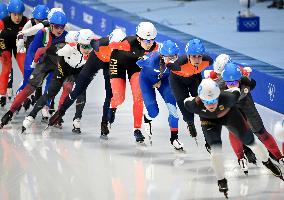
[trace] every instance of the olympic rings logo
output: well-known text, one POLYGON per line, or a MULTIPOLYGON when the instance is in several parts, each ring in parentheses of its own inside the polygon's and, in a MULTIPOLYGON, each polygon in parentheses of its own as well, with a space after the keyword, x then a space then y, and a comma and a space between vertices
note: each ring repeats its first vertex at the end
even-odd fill
POLYGON ((252 29, 258 26, 258 21, 256 20, 246 20, 248 21, 244 21, 243 24, 246 28, 248 28, 252 29))

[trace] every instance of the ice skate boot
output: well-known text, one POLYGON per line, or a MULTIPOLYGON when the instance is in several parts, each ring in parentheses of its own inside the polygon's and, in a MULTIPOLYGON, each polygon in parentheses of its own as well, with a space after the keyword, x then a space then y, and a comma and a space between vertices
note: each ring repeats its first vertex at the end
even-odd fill
POLYGON ((75 118, 77 119, 73 119, 73 128, 72 132, 74 133, 81 134, 80 124, 80 120, 82 119, 79 118, 75 118))
POLYGON ((284 165, 284 156, 282 156, 278 161, 279 164, 284 165))
POLYGON ((250 148, 245 145, 243 145, 244 152, 245 156, 246 157, 248 162, 253 164, 257 165, 257 159, 254 153, 250 148))
POLYGON ((145 131, 148 136, 151 146, 152 144, 152 120, 148 119, 144 114, 144 127, 145 131))
POLYGON ((174 148, 175 150, 180 151, 184 151, 183 147, 183 143, 180 142, 178 138, 174 139, 172 140, 171 138, 170 140, 171 144, 174 148))
POLYGON ((9 111, 5 113, 6 114, 2 117, 1 121, 0 128, 2 128, 6 125, 7 125, 10 120, 11 122, 13 115, 13 111, 12 113, 9 109, 9 111))
POLYGON ((134 135, 137 143, 144 143, 144 140, 145 138, 142 133, 141 130, 137 129, 134 130, 134 135))
MULTIPOLYGON (((58 122, 53 125, 53 127, 55 127, 60 129, 64 128, 63 127, 64 120, 61 118, 58 122)), ((73 131, 73 130, 72 129, 72 131, 73 131)))
POLYGON ((30 98, 27 98, 23 104, 23 106, 26 112, 30 107, 31 105, 31 102, 30 98))
POLYGON ((246 158, 241 158, 243 159, 239 159, 238 162, 240 166, 242 171, 243 171, 245 175, 248 175, 248 167, 246 158))
POLYGON ((268 158, 268 161, 264 162, 262 162, 264 166, 270 170, 273 174, 275 176, 279 178, 284 181, 282 173, 279 167, 272 162, 270 158, 268 158))
POLYGON ((34 118, 32 116, 28 116, 24 118, 26 119, 23 121, 22 129, 22 133, 24 133, 24 132, 28 127, 29 129, 34 121, 34 118))
POLYGON ((13 89, 11 88, 7 88, 7 96, 9 100, 11 100, 13 96, 13 89))
POLYGON ((171 135, 170 142, 172 146, 173 146, 175 150, 179 151, 183 151, 183 143, 180 142, 178 138, 178 131, 171 131, 171 135))
POLYGON ((110 108, 108 114, 109 123, 112 124, 113 123, 115 119, 115 115, 117 108, 110 108))
POLYGON ((3 108, 6 104, 6 96, 1 96, 0 99, 0 106, 3 108))
POLYGON ((42 118, 41 122, 46 123, 48 123, 48 119, 50 118, 49 107, 48 106, 44 106, 41 111, 42 113, 42 118))
POLYGON ((219 190, 220 192, 224 193, 225 198, 228 198, 228 188, 227 181, 224 177, 224 179, 218 180, 218 184, 219 190))
POLYGON ((60 122, 61 122, 63 115, 64 117, 65 112, 60 110, 59 110, 55 112, 53 116, 50 117, 48 125, 50 126, 54 126, 54 125, 59 123, 60 122))
POLYGON ((108 123, 107 121, 102 121, 101 124, 101 134, 100 138, 103 139, 108 140, 108 136, 109 132, 108 123))

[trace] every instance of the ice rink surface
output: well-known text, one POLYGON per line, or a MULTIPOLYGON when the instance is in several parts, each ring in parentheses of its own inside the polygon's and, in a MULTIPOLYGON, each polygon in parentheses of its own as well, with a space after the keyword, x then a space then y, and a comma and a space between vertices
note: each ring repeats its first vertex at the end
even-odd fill
MULTIPOLYGON (((63 129, 51 128, 43 131, 46 125, 41 123, 41 114, 39 113, 35 124, 24 134, 20 134, 23 119, 27 114, 22 109, 9 125, 0 130, 0 200, 89 200, 93 199, 106 200, 155 200, 159 199, 172 200, 203 199, 224 199, 223 194, 219 193, 216 178, 211 167, 209 156, 204 147, 204 140, 199 121, 196 115, 196 125, 198 132, 198 146, 187 132, 185 123, 180 119, 180 128, 179 132, 180 140, 184 145, 185 153, 174 151, 169 141, 170 135, 167 120, 167 110, 159 95, 160 113, 153 123, 153 146, 146 138, 146 146, 136 145, 133 134, 132 99, 129 84, 127 86, 126 102, 118 109, 115 122, 112 126, 108 141, 100 140, 100 126, 104 93, 103 77, 101 71, 89 86, 87 94, 87 101, 82 120, 82 135, 72 133, 72 120, 75 110, 73 105, 66 114, 63 129)), ((259 200, 284 199, 284 182, 272 175, 258 161, 258 166, 249 165, 249 174, 247 178, 240 169, 237 160, 228 142, 228 131, 224 128, 222 133, 226 172, 229 188, 229 199, 254 199, 259 200)), ((282 35, 270 30, 276 27, 271 24, 271 28, 264 26, 260 35, 268 35, 275 34, 270 43, 281 46, 274 52, 261 47, 262 43, 256 45, 258 34, 248 33, 239 33, 238 35, 251 41, 245 48, 241 48, 242 39, 234 43, 244 54, 254 57, 271 64, 284 66, 283 55, 277 57, 283 49, 284 26, 278 27, 282 35), (270 58, 275 55, 275 59, 270 58)), ((188 21, 196 25, 194 29, 188 26, 190 33, 228 48, 232 48, 233 42, 228 38, 226 44, 218 43, 220 39, 211 32, 202 31, 197 23, 198 19, 192 19, 188 21)), ((257 107, 268 131, 272 131, 273 126, 276 121, 282 119, 284 116, 259 105, 257 107)), ((258 8, 262 6, 261 12, 272 12, 283 25, 284 15, 283 10, 264 10, 267 2, 256 5, 256 11, 259 15, 258 8), (277 17, 278 13, 283 18, 277 17)), ((231 21, 231 37, 236 34, 234 22, 235 17, 225 6, 222 10, 231 21)), ((163 5, 160 1, 146 1, 154 8, 163 5)), ((132 3, 131 11, 141 14, 133 8, 143 8, 141 3, 137 1, 136 6, 132 3)), ((200 5, 213 3, 212 0, 205 1, 193 2, 200 5)), ((213 13, 221 11, 212 9, 212 14, 207 15, 207 20, 213 20, 213 13)), ((15 70, 17 80, 14 87, 18 86, 20 76, 18 70, 15 70)), ((123 5, 126 1, 117 0, 110 3, 123 5)), ((9 108, 10 102, 0 113, 1 117, 9 108)), ((163 1, 177 5, 181 3, 181 1, 163 1)), ((151 16, 151 12, 145 12, 144 14, 154 19, 156 15, 151 16)), ((187 7, 188 2, 181 8, 194 9, 191 7, 187 7)), ((210 11, 199 8, 202 13, 210 11)), ((215 2, 227 2, 227 0, 219 0, 215 2)), ((176 27, 184 26, 177 23, 176 27)), ((167 15, 176 15, 171 12, 167 15)), ((224 22, 220 18, 219 23, 224 22)), ((212 22, 207 26, 213 26, 212 22)), ((220 26, 222 32, 224 27, 220 26)), ((236 13, 239 8, 235 8, 236 13)), ((284 167, 280 168, 284 171, 284 167)))
MULTIPOLYGON (((109 199, 122 200, 127 199, 131 200, 156 199, 182 200, 187 199, 224 199, 223 195, 219 193, 214 173, 210 166, 209 155, 204 147, 204 140, 199 121, 196 116, 198 135, 198 147, 195 142, 187 133, 185 123, 180 119, 180 141, 184 143, 185 153, 174 151, 169 141, 170 134, 167 122, 167 113, 165 105, 160 104, 160 114, 153 123, 154 133, 152 147, 146 139, 147 147, 135 143, 132 127, 132 104, 131 93, 128 86, 126 102, 118 109, 115 122, 112 126, 108 141, 100 140, 100 126, 103 98, 103 81, 103 77, 100 72, 88 89, 87 102, 82 121, 82 129, 83 133, 79 135, 72 133, 72 120, 75 110, 73 105, 64 118, 65 122, 63 129, 51 128, 43 131, 46 125, 41 123, 41 114, 39 113, 35 124, 24 134, 20 134, 22 122, 26 114, 23 110, 15 116, 12 122, 0 131, 0 200, 44 200, 57 199, 64 200, 109 199), (95 98, 91 95, 98 94, 95 98)), ((223 149, 225 154, 226 177, 228 178, 230 199, 284 199, 284 182, 270 174, 259 162, 257 166, 249 165, 249 174, 247 178, 240 169, 228 141, 228 131, 223 129, 223 149)), ((257 106, 269 131, 275 121, 282 118, 282 116, 263 107, 257 106)), ((1 117, 6 110, 1 110, 1 117)), ((162 102, 159 96, 157 101, 162 102)))

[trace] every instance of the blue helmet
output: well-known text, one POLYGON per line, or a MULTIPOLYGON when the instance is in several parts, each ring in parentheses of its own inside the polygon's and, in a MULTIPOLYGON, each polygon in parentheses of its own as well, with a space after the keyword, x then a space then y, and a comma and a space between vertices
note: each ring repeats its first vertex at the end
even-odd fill
POLYGON ((58 11, 56 11, 56 13, 55 11, 49 19, 49 23, 52 24, 65 25, 67 22, 67 18, 65 14, 65 13, 58 11))
POLYGON ((189 40, 189 41, 186 46, 185 50, 188 55, 201 55, 205 53, 205 48, 202 42, 201 41, 201 40, 194 38, 196 39, 189 40))
POLYGON ((223 80, 226 81, 235 81, 240 79, 242 75, 241 71, 239 67, 239 66, 232 62, 230 62, 226 64, 224 69, 221 75, 223 80))
POLYGON ((0 19, 2 19, 6 17, 7 16, 8 16, 7 6, 3 3, 0 3, 0 19))
POLYGON ((179 53, 179 49, 177 45, 177 44, 170 40, 166 40, 168 41, 164 41, 161 45, 159 49, 159 53, 162 55, 166 56, 173 55, 177 55, 179 53))
POLYGON ((10 2, 8 4, 7 9, 9 13, 16 13, 21 14, 25 11, 25 7, 22 1, 18 0, 10 0, 10 2))
POLYGON ((34 8, 32 12, 32 15, 34 19, 41 20, 47 19, 47 17, 49 10, 47 6, 45 5, 38 5, 35 7, 34 8))

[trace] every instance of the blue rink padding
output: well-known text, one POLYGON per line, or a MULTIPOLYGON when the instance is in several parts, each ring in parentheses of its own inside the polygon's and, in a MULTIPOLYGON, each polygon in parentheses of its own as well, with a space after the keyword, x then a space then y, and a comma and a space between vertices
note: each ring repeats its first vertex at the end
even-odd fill
MULTIPOLYGON (((105 36, 109 34, 114 28, 119 27, 125 30, 128 35, 135 34, 136 26, 140 21, 150 21, 131 14, 100 2, 93 2, 64 0, 21 0, 26 4, 30 6, 35 6, 38 4, 47 4, 49 8, 56 7, 61 7, 68 16, 68 22, 82 28, 91 28, 97 35, 105 36)), ((257 82, 257 86, 252 93, 255 101, 260 104, 280 113, 284 114, 284 93, 280 90, 284 91, 284 70, 242 54, 220 46, 202 39, 208 53, 214 55, 224 53, 229 54, 232 58, 232 59, 238 63, 243 63, 253 68, 252 76, 257 82)), ((180 48, 182 55, 184 52, 184 48, 188 40, 195 38, 195 36, 181 32, 166 26, 153 22, 158 30, 157 41, 161 42, 165 40, 170 39, 177 43, 180 48)))

